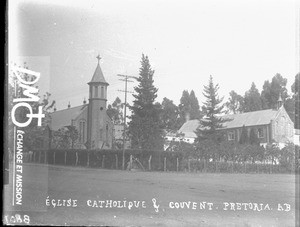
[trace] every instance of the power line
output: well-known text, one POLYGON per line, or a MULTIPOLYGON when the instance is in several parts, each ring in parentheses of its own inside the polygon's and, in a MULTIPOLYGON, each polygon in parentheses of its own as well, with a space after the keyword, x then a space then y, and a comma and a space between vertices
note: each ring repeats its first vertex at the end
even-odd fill
POLYGON ((127 99, 127 93, 134 93, 132 92, 127 90, 127 83, 130 82, 134 82, 131 80, 129 80, 129 78, 133 78, 136 79, 136 77, 126 75, 118 74, 116 75, 125 79, 120 79, 118 80, 125 81, 125 90, 119 90, 120 92, 124 92, 125 94, 125 99, 124 112, 124 116, 123 135, 123 153, 122 168, 124 171, 125 167, 125 142, 126 126, 126 115, 127 99))

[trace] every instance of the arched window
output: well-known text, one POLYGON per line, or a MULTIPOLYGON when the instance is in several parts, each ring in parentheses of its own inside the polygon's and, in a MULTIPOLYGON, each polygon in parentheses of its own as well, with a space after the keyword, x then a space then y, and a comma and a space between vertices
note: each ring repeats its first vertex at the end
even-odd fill
POLYGON ((85 120, 81 120, 79 123, 79 139, 80 143, 84 143, 85 141, 85 133, 86 129, 85 131, 86 124, 85 120))
POLYGON ((284 134, 286 134, 286 120, 285 116, 282 116, 281 119, 281 132, 282 136, 284 134))
POLYGON ((104 88, 105 87, 101 86, 101 98, 105 98, 104 95, 104 88))
POLYGON ((95 86, 95 98, 99 97, 98 96, 98 86, 95 86))

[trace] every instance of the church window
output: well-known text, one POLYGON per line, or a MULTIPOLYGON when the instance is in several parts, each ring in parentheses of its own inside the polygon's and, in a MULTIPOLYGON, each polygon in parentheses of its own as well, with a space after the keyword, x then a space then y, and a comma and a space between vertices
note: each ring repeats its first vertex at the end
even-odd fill
POLYGON ((230 131, 229 133, 228 131, 228 140, 235 140, 235 135, 234 131, 230 131))
POLYGON ((264 138, 264 132, 263 128, 258 128, 258 138, 264 138))
POLYGON ((285 116, 283 116, 281 117, 280 128, 280 134, 282 135, 286 133, 286 120, 285 116))
POLYGON ((85 126, 86 122, 84 121, 80 121, 79 126, 79 141, 82 143, 84 143, 85 137, 85 126))
POLYGON ((98 86, 95 86, 95 96, 97 99, 98 95, 98 86))
POLYGON ((102 85, 101 90, 101 98, 105 98, 104 95, 104 87, 102 85))

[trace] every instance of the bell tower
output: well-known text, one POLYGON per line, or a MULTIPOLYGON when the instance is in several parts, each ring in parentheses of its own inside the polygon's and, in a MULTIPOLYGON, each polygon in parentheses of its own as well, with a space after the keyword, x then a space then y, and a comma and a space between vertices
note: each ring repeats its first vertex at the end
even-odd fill
POLYGON ((106 119, 107 113, 106 115, 107 92, 107 88, 109 84, 105 81, 100 65, 100 61, 101 57, 98 55, 97 57, 98 63, 92 78, 90 82, 88 83, 89 87, 89 95, 87 127, 87 143, 86 145, 88 149, 98 149, 102 147, 103 142, 107 139, 105 134, 106 128, 106 119))

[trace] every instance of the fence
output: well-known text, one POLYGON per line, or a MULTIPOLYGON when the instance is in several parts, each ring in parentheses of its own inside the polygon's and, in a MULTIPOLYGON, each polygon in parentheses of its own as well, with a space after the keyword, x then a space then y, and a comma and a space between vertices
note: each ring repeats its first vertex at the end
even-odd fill
MULTIPOLYGON (((185 157, 183 153, 177 152, 161 152, 149 151, 143 152, 135 150, 125 150, 125 169, 142 169, 148 171, 173 171, 217 173, 295 173, 295 165, 276 165, 264 163, 231 162, 202 160, 185 157)), ((43 150, 38 150, 24 156, 24 161, 30 162, 51 164, 56 165, 79 166, 94 168, 119 169, 122 169, 122 165, 123 155, 122 150, 43 150)))

